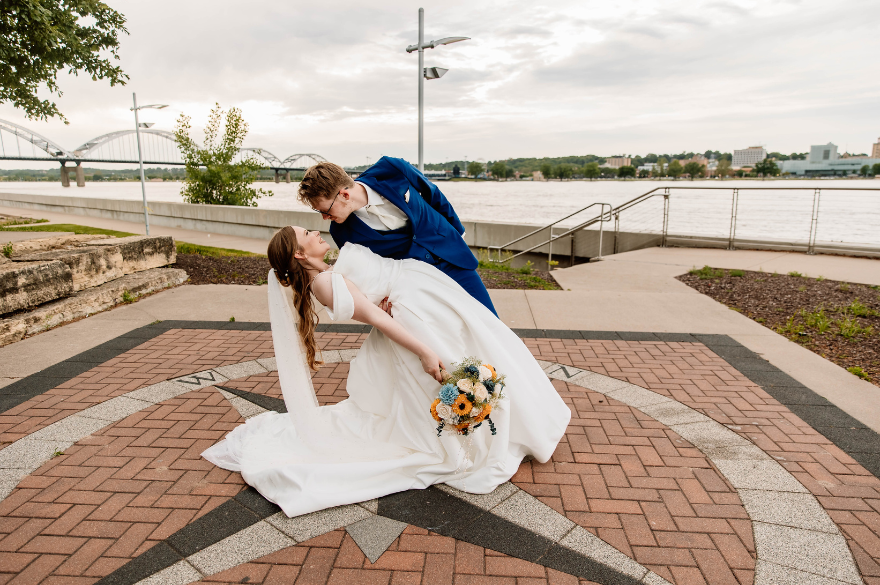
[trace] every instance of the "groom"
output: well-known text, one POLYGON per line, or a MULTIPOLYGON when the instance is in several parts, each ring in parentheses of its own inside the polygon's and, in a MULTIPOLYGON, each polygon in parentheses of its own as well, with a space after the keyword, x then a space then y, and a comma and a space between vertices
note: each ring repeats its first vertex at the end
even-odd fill
POLYGON ((433 265, 452 278, 473 297, 498 316, 477 270, 478 262, 463 239, 465 230, 451 205, 437 187, 418 170, 401 158, 383 157, 354 180, 338 165, 324 161, 308 169, 298 188, 299 200, 333 222, 329 231, 340 250, 347 241, 357 243, 384 257, 396 259, 414 258, 433 265))

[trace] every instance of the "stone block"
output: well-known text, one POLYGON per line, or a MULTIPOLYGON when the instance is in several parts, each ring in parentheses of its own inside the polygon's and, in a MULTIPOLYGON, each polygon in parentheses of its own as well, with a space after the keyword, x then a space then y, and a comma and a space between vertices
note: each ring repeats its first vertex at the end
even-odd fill
POLYGON ((123 260, 123 271, 125 275, 150 269, 169 265, 176 262, 176 249, 173 238, 169 236, 130 236, 132 237, 91 240, 88 245, 107 246, 114 246, 119 247, 123 260))
POLYGON ((18 261, 33 261, 44 262, 56 260, 65 263, 71 271, 74 291, 94 287, 123 276, 123 257, 118 246, 94 246, 60 250, 48 251, 14 258, 18 261))
POLYGON ((72 294, 74 290, 72 274, 68 266, 61 261, 48 261, 46 262, 12 262, 0 264, 0 314, 4 314, 35 306, 72 294))
MULTIPOLYGON (((184 270, 168 268, 157 268, 135 274, 131 274, 103 284, 97 287, 85 289, 70 297, 50 302, 32 311, 22 313, 0 320, 0 346, 17 341, 24 336, 40 332, 72 320, 78 319, 107 309, 122 302, 122 296, 126 291, 133 297, 181 284, 188 278, 184 270)), ((58 262, 66 270, 70 271, 65 264, 58 262)), ((0 268, 0 276, 5 265, 0 268)), ((23 263, 15 263, 16 267, 23 263)))
MULTIPOLYGON (((95 239, 94 234, 82 234, 78 235, 70 233, 62 232, 61 234, 48 237, 44 237, 32 239, 28 238, 13 242, 12 258, 17 260, 19 256, 25 256, 48 251, 68 249, 95 239)), ((8 234, 13 232, 5 232, 8 234)))

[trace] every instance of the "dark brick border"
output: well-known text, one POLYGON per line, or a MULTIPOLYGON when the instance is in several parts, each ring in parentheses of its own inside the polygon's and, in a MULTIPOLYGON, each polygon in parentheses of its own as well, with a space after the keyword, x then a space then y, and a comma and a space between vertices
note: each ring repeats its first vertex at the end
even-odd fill
MULTIPOLYGON (((874 475, 880 478, 880 434, 846 413, 829 401, 727 335, 704 334, 530 329, 512 329, 520 338, 530 338, 673 342, 702 343, 852 457, 874 475)), ((171 329, 194 329, 271 331, 270 323, 261 322, 180 321, 169 320, 150 324, 131 331, 0 389, 0 414, 85 372, 171 329)), ((320 324, 317 331, 340 333, 369 333, 372 327, 367 325, 320 324)))

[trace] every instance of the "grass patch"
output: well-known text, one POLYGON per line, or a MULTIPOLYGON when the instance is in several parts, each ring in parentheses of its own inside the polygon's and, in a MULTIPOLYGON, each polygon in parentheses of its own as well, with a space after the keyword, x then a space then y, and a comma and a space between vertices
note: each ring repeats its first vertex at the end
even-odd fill
POLYGON ((9 242, 3 246, 2 251, 3 255, 8 258, 10 258, 12 254, 13 250, 13 246, 11 242, 9 242))
POLYGON ((847 367, 847 371, 853 374, 862 379, 866 380, 870 380, 870 376, 859 366, 847 367))
POLYGON ((249 252, 240 250, 200 245, 183 242, 176 242, 177 253, 182 254, 196 254, 204 256, 216 257, 237 256, 242 256, 259 257, 264 255, 249 252))
POLYGON ((19 226, 40 223, 44 223, 49 221, 45 219, 17 218, 11 218, 4 220, 0 220, 0 226, 4 227, 19 226))
POLYGON ((118 237, 127 237, 137 235, 133 233, 97 228, 75 224, 52 224, 50 225, 35 225, 12 227, 0 227, 0 231, 17 231, 40 232, 72 232, 77 235, 81 234, 104 235, 118 237))
POLYGON ((796 271, 792 271, 788 272, 788 275, 794 277, 801 277, 805 276, 803 274, 796 271))
POLYGON ((128 291, 129 290, 124 290, 121 299, 123 303, 128 304, 134 302, 137 298, 128 291))
POLYGON ((734 270, 730 270, 729 275, 732 277, 744 277, 745 273, 744 270, 736 269, 732 269, 734 270))
POLYGON ((707 265, 702 268, 698 269, 695 267, 689 270, 689 274, 696 275, 702 280, 714 279, 718 278, 722 278, 726 275, 723 270, 717 270, 707 265))

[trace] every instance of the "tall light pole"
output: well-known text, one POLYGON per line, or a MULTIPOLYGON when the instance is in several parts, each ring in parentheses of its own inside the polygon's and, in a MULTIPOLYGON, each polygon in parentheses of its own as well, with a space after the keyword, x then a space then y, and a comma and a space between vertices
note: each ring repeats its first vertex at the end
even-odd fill
MULTIPOLYGON (((145 190, 145 179, 143 165, 143 158, 141 145, 140 130, 142 126, 138 118, 138 111, 141 109, 162 109, 168 106, 163 104, 154 104, 139 106, 137 104, 136 93, 133 93, 133 107, 130 109, 134 112, 136 125, 136 132, 141 181, 146 235, 149 235, 149 228, 148 211, 145 190)), ((143 127, 148 128, 152 126, 152 123, 144 123, 143 127)))
POLYGON ((424 68, 424 49, 445 45, 469 39, 469 37, 447 37, 434 41, 424 43, 424 9, 419 7, 419 24, 418 43, 407 47, 406 52, 418 51, 418 166, 420 171, 424 172, 424 138, 423 134, 424 118, 424 79, 439 79, 449 70, 437 67, 424 68))

